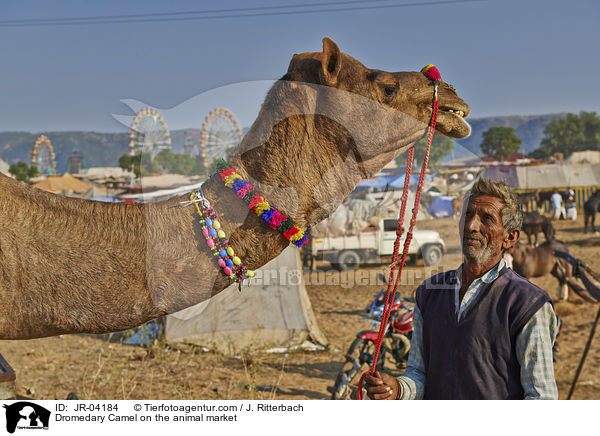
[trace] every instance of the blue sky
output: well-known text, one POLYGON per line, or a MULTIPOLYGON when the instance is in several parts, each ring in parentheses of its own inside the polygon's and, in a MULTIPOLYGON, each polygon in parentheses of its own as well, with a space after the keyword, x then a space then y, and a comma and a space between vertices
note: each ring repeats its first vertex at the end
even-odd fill
MULTIPOLYGON (((198 99, 215 88, 234 89, 224 100, 241 99, 239 117, 246 126, 255 116, 262 101, 264 81, 276 79, 284 74, 293 53, 320 50, 322 37, 329 36, 345 51, 369 67, 392 71, 418 70, 427 63, 435 63, 445 78, 472 107, 472 117, 540 114, 560 112, 599 111, 600 89, 597 77, 600 67, 598 22, 600 18, 600 2, 589 0, 489 0, 478 2, 310 14, 190 21, 33 27, 0 27, 0 52, 3 56, 0 78, 0 131, 24 130, 33 132, 67 130, 123 131, 127 128, 113 119, 112 114, 130 115, 132 111, 119 100, 134 99, 166 111, 190 99, 198 99), (243 86, 225 86, 250 82, 243 86)), ((37 1, 3 1, 0 5, 0 21, 8 20, 189 11, 207 9, 311 3, 315 0, 277 1, 272 0, 204 2, 113 1, 83 2, 74 0, 57 2, 37 1)), ((184 125, 170 125, 171 128, 199 127, 206 113, 188 113, 184 125)), ((403 1, 390 0, 376 5, 399 4, 403 1)), ((404 0, 416 4, 420 0, 404 0)))

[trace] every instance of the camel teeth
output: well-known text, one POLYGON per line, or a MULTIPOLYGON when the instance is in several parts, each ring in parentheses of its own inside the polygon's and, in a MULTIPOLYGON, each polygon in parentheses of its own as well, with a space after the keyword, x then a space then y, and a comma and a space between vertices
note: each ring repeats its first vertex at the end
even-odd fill
POLYGON ((446 110, 449 112, 454 113, 460 116, 460 117, 464 117, 464 112, 459 110, 455 110, 457 111, 450 109, 446 110))

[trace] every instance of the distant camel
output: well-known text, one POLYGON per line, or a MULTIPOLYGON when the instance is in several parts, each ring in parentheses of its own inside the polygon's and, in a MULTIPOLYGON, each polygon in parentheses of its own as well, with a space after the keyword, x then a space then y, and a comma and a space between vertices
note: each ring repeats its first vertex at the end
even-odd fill
POLYGON ((461 194, 451 200, 453 218, 460 218, 462 211, 462 207, 464 199, 464 194, 461 194))
MULTIPOLYGON (((220 292, 229 285, 229 280, 220 270, 203 238, 195 207, 178 207, 189 195, 158 203, 138 204, 109 204, 64 197, 41 191, 1 175, 0 183, 0 339, 23 339, 79 332, 99 333, 123 330, 201 302, 220 292)), ((229 161, 239 174, 252 183, 266 200, 304 229, 313 226, 331 214, 362 178, 371 177, 425 135, 432 113, 433 87, 431 81, 421 72, 388 72, 367 68, 355 59, 341 52, 333 41, 325 37, 322 52, 294 54, 287 73, 268 92, 257 119, 229 161)), ((289 244, 286 238, 263 221, 215 174, 204 183, 203 191, 215 210, 234 250, 250 269, 256 269, 275 257, 289 244)), ((456 95, 455 89, 442 81, 439 86, 439 112, 436 129, 440 133, 457 138, 467 137, 471 129, 463 118, 469 114, 469 106, 456 95)))
POLYGON ((552 251, 557 250, 569 253, 565 243, 551 239, 536 247, 526 246, 520 243, 516 244, 512 254, 513 258, 513 270, 525 278, 540 277, 551 273, 559 282, 559 293, 562 300, 567 300, 569 288, 573 290, 581 297, 589 302, 597 302, 586 292, 582 292, 580 288, 571 287, 568 282, 573 278, 572 269, 572 265, 564 259, 554 255, 552 251))
POLYGON ((596 233, 595 222, 596 213, 600 210, 600 190, 596 190, 592 195, 584 204, 584 233, 587 233, 588 225, 590 225, 592 233, 596 233))
POLYGON ((534 192, 522 193, 516 194, 518 200, 521 206, 524 211, 526 210, 531 201, 535 201, 536 212, 540 205, 540 194, 538 190, 534 192))
POLYGON ((547 242, 554 238, 555 232, 550 219, 536 212, 524 212, 522 229, 527 236, 529 245, 532 245, 531 237, 533 234, 535 238, 533 246, 538 246, 538 233, 543 232, 547 242))

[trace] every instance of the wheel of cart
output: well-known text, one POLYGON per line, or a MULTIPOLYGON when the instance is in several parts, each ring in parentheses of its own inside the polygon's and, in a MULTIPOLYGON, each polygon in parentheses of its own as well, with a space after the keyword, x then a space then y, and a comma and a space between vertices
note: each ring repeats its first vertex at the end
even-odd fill
POLYGON ((421 252, 424 262, 426 266, 436 266, 442 261, 443 253, 442 249, 439 245, 429 244, 423 247, 421 252))
POLYGON ((349 271, 357 269, 361 263, 361 257, 359 253, 353 250, 344 250, 339 253, 333 266, 337 269, 341 271, 347 270, 349 271))

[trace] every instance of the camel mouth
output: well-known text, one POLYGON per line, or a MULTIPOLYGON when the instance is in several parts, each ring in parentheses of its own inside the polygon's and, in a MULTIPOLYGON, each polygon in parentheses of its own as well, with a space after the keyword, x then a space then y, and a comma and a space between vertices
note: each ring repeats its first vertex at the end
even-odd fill
POLYGON ((441 109, 440 107, 440 111, 445 112, 453 113, 461 117, 461 118, 465 118, 465 116, 468 115, 468 111, 466 115, 465 115, 465 111, 459 109, 455 109, 442 107, 441 109))
POLYGON ((468 107, 464 107, 444 105, 440 105, 440 112, 449 112, 453 114, 455 114, 462 118, 465 118, 469 116, 470 111, 468 107))
POLYGON ((455 107, 441 106, 438 115, 438 122, 435 128, 447 136, 460 139, 461 138, 465 138, 469 136, 471 132, 471 127, 465 119, 470 113, 468 106, 464 107, 455 107))

